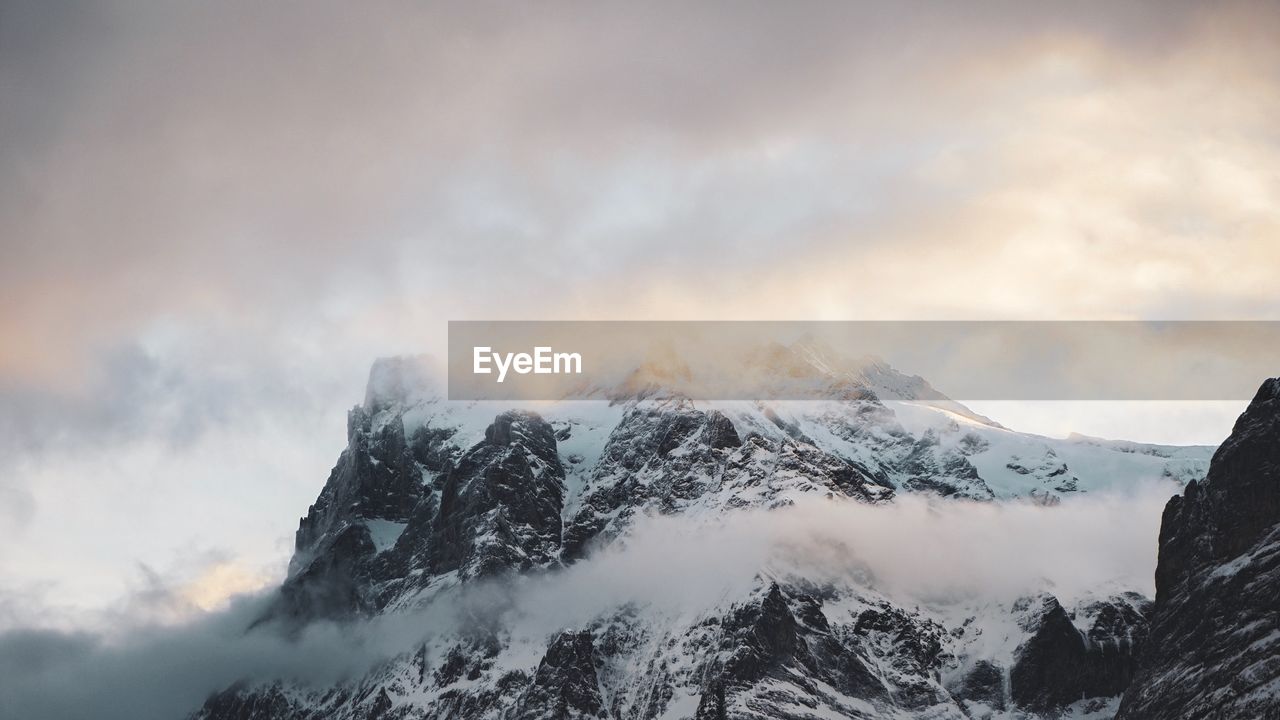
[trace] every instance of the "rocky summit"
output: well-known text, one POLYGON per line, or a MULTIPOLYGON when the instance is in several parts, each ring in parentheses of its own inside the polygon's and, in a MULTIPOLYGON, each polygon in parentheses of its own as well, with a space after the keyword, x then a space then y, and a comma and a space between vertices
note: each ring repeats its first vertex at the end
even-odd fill
POLYGON ((1166 718, 1280 718, 1280 378, 1266 381, 1213 458, 1205 480, 1189 482, 1181 496, 1172 498, 1165 509, 1160 533, 1155 605, 1151 618, 1151 632, 1133 682, 1125 693, 1118 717, 1128 720, 1158 720, 1166 718))
MULTIPOLYGON (((501 406, 443 400, 413 357, 376 362, 364 402, 349 413, 347 447, 300 524, 289 574, 268 608, 247 632, 299 637, 315 624, 396 629, 384 657, 339 681, 318 684, 288 677, 250 677, 213 695, 192 717, 202 720, 540 719, 917 718, 1112 717, 1123 693, 1127 718, 1184 717, 1169 709, 1194 703, 1257 708, 1274 677, 1275 576, 1262 571, 1276 565, 1277 384, 1268 384, 1209 466, 1212 448, 1144 445, 1076 437, 1058 440, 1009 431, 931 390, 927 402, 885 403, 870 382, 851 390, 847 377, 833 399, 797 402, 696 402, 648 382, 640 393, 610 392, 608 401, 501 406), (904 598, 855 565, 837 580, 813 577, 785 558, 754 569, 750 581, 700 589, 697 575, 678 576, 700 602, 679 606, 611 599, 611 585, 638 582, 591 561, 627 547, 637 522, 671 517, 695 526, 724 522, 743 512, 772 512, 809 499, 876 506, 917 494, 944 503, 1056 503, 1154 477, 1186 488, 1164 514, 1156 602, 1126 588, 1100 588, 1086 599, 1059 597, 1051 586, 1015 598, 904 598), (576 617, 545 597, 590 598, 594 612, 576 617)), ((812 353, 772 349, 771 363, 790 368, 810 361, 812 353)), ((670 550, 644 562, 679 566, 682 553, 676 536, 670 550)), ((879 364, 876 383, 921 383, 879 364)))

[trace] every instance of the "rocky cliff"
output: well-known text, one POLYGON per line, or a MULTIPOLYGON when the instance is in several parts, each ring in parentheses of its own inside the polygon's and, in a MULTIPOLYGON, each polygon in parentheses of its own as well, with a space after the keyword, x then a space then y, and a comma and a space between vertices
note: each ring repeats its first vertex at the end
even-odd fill
POLYGON ((1160 532, 1155 604, 1150 636, 1134 681, 1124 697, 1118 717, 1127 720, 1155 720, 1190 717, 1232 719, 1280 717, 1280 378, 1266 381, 1213 458, 1205 481, 1188 483, 1183 494, 1168 501, 1160 532))

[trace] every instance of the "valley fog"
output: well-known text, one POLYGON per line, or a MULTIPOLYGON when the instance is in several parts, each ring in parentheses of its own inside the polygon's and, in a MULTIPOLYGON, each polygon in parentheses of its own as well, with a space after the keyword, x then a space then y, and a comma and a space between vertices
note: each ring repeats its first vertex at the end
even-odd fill
POLYGON ((495 622, 513 637, 536 643, 563 629, 583 627, 602 615, 637 606, 662 615, 695 615, 712 610, 771 579, 850 586, 865 594, 944 610, 1014 600, 1023 595, 1049 590, 1065 602, 1099 592, 1137 591, 1151 595, 1161 508, 1175 490, 1174 484, 1153 480, 1136 483, 1130 491, 1088 494, 1048 508, 1031 501, 992 503, 942 500, 906 495, 882 505, 806 497, 787 507, 738 511, 715 518, 653 517, 639 519, 627 537, 566 568, 508 580, 484 581, 442 591, 420 608, 342 624, 315 621, 292 639, 268 628, 244 631, 271 594, 240 597, 228 611, 203 615, 180 625, 139 624, 108 639, 85 633, 22 630, 0 635, 0 670, 5 674, 4 704, 21 718, 56 711, 63 718, 172 718, 241 677, 275 678, 321 685, 359 675, 389 656, 411 652, 437 638, 495 622))

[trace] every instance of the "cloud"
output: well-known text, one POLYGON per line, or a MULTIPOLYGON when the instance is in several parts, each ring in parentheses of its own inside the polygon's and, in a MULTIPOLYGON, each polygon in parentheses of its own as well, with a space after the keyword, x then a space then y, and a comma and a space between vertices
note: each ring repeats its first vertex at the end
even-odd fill
POLYGON ((1129 492, 1086 495, 1049 508, 1029 501, 999 503, 940 501, 912 495, 900 496, 885 506, 806 498, 784 509, 741 511, 710 522, 660 516, 640 519, 626 539, 569 568, 542 587, 535 583, 520 590, 522 601, 534 615, 581 612, 579 616, 553 619, 547 626, 584 624, 595 612, 632 602, 699 610, 745 590, 758 574, 869 587, 901 602, 963 602, 973 598, 1010 599, 1047 588, 1068 602, 1111 587, 1152 593, 1160 514, 1175 485, 1153 480, 1135 483, 1129 492))
POLYGON ((18 3, 5 10, 6 172, 0 175, 5 251, 0 367, 10 376, 46 381, 72 374, 104 346, 144 331, 160 317, 236 315, 286 333, 294 319, 329 316, 348 335, 367 308, 401 333, 422 336, 396 309, 466 297, 446 314, 518 316, 538 289, 537 311, 562 314, 647 313, 646 300, 677 291, 662 313, 760 314, 790 296, 787 312, 1028 312, 1114 312, 1115 282, 1143 303, 1120 312, 1167 309, 1204 256, 1194 236, 1229 237, 1240 251, 1209 258, 1248 282, 1204 287, 1228 309, 1261 312, 1263 268, 1277 261, 1262 239, 1273 225, 1276 81, 1265 71, 1278 18, 1266 6, 1243 3, 1202 11, 1194 5, 1111 4, 1068 11, 1045 7, 828 4, 796 12, 771 5, 550 8, 541 13, 389 4, 356 12, 335 2, 298 14, 249 4, 138 9, 130 3, 59 7, 18 3), (1091 291, 1025 294, 1009 268, 1091 291), (1111 270, 1139 260, 1137 275, 1111 270), (746 290, 763 277, 768 294, 746 290))
POLYGON ((10 527, 21 527, 31 520, 34 513, 34 502, 30 492, 24 488, 16 485, 16 479, 7 475, 0 478, 0 516, 5 520, 5 524, 10 527))
POLYGON ((221 609, 237 596, 261 590, 279 578, 260 569, 246 567, 233 561, 222 561, 208 567, 199 575, 185 584, 181 589, 181 596, 194 607, 206 612, 221 609))
POLYGON ((323 653, 315 653, 305 644, 293 645, 265 635, 245 635, 243 631, 253 613, 261 610, 261 604, 246 599, 226 613, 176 628, 156 627, 135 630, 127 639, 111 642, 82 634, 22 629, 0 634, 0 666, 6 669, 6 681, 0 689, 0 711, 15 717, 110 718, 175 718, 193 710, 209 692, 242 676, 293 676, 301 672, 317 678, 337 679, 346 666, 345 658, 356 654, 349 644, 350 655, 333 651, 340 647, 340 631, 331 627, 324 637, 323 653))
POLYGON ((162 571, 140 563, 137 568, 137 578, 130 586, 128 593, 113 607, 107 609, 97 623, 116 638, 137 628, 157 625, 180 625, 211 612, 224 610, 237 598, 256 594, 281 582, 281 573, 275 568, 257 567, 224 552, 208 551, 184 556, 169 569, 162 571))
POLYGON ((1276 313, 1277 144, 1280 104, 1274 2, 1052 4, 818 3, 799 10, 770 3, 544 6, 535 11, 486 5, 311 3, 306 13, 254 3, 17 2, 0 6, 0 525, 7 531, 0 572, 32 581, 59 578, 85 603, 196 533, 274 549, 316 490, 374 356, 442 350, 445 319, 700 319, 1270 317, 1276 313), (180 523, 181 540, 139 534, 180 523))
POLYGON ((413 650, 428 637, 449 635, 481 615, 496 613, 514 637, 536 644, 563 627, 583 626, 598 616, 631 603, 649 612, 694 616, 743 598, 760 576, 869 588, 906 604, 1003 601, 1048 587, 1066 602, 1105 589, 1151 591, 1159 516, 1171 486, 1153 484, 1136 487, 1132 493, 1081 497, 1050 508, 1028 503, 1003 504, 931 501, 908 495, 885 507, 811 498, 777 511, 741 511, 711 521, 664 517, 642 519, 625 539, 562 571, 507 581, 483 582, 445 593, 424 609, 343 625, 317 622, 293 640, 262 630, 246 633, 243 629, 262 612, 269 597, 240 597, 226 610, 179 625, 143 624, 105 639, 81 633, 19 630, 0 635, 0 669, 7 668, 0 709, 16 717, 172 718, 194 709, 207 695, 240 679, 290 678, 321 685, 361 674, 383 657, 413 650))

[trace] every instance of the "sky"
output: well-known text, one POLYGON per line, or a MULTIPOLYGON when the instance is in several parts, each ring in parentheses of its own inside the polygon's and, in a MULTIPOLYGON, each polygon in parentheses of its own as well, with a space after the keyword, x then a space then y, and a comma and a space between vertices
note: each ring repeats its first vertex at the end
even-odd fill
MULTIPOLYGON (((545 4, 80 2, 0 1, 0 627, 71 626, 112 618, 164 590, 164 613, 203 609, 280 579, 296 526, 344 444, 345 410, 360 400, 369 365, 378 355, 441 352, 448 319, 1276 319, 1280 314, 1280 7, 1273 3, 806 3, 545 4)), ((1058 405, 975 407, 1011 427, 1058 435, 1073 431, 1151 441, 1215 443, 1225 436, 1242 403, 1168 407, 1155 403, 1136 408, 1058 405)))

